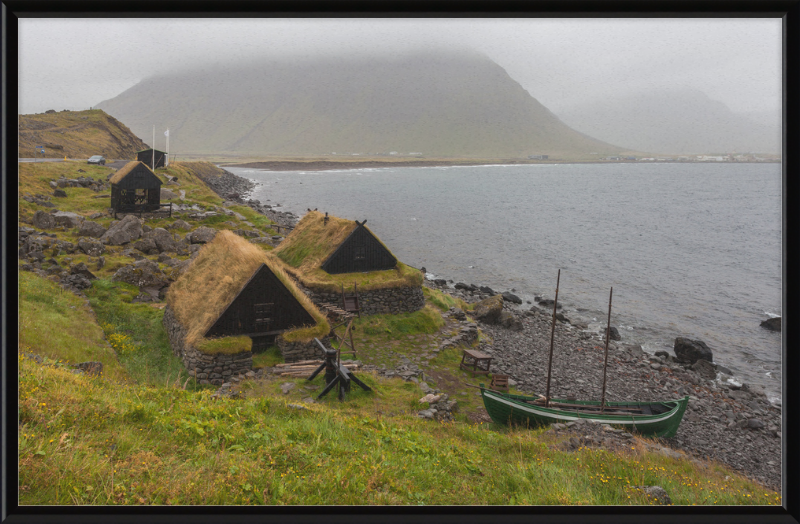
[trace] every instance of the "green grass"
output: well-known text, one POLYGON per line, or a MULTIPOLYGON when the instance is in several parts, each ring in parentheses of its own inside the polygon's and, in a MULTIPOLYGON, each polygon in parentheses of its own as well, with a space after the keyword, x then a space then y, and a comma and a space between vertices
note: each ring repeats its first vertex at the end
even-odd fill
POLYGON ((167 335, 162 323, 163 315, 163 304, 131 303, 131 299, 138 294, 138 288, 128 284, 99 279, 94 281, 92 288, 86 290, 86 294, 109 341, 116 349, 120 362, 137 382, 154 386, 177 381, 184 383, 189 377, 181 361, 172 352, 167 335))
POLYGON ((273 367, 277 364, 285 362, 283 356, 277 345, 272 345, 264 351, 253 354, 253 369, 258 369, 266 367, 273 367))
POLYGON ((65 290, 55 283, 29 272, 19 271, 19 312, 18 323, 20 348, 28 352, 73 364, 88 361, 98 361, 103 363, 103 373, 111 379, 118 381, 128 380, 128 374, 116 358, 114 352, 104 339, 103 331, 95 321, 91 311, 81 298, 65 290))
POLYGON ((251 350, 252 344, 250 337, 244 336, 232 336, 209 339, 203 338, 195 348, 206 354, 237 354, 251 350))
MULTIPOLYGON (((20 359, 20 417, 19 436, 20 504, 89 505, 135 505, 167 504, 238 505, 620 505, 649 503, 632 485, 661 485, 676 504, 779 504, 779 495, 722 469, 709 468, 648 453, 636 438, 629 452, 619 454, 587 449, 571 453, 550 449, 551 441, 538 430, 510 429, 491 425, 425 422, 407 414, 421 394, 414 384, 359 375, 376 392, 368 394, 355 387, 344 404, 332 394, 302 410, 290 407, 300 402, 279 392, 279 380, 249 391, 239 400, 211 400, 209 391, 191 392, 176 387, 120 386, 106 380, 81 377, 20 359)), ((297 379, 296 396, 309 394, 297 379)))
POLYGON ((442 311, 447 311, 452 307, 456 307, 466 311, 474 308, 474 304, 468 304, 462 299, 453 297, 438 290, 426 287, 423 286, 422 290, 426 300, 436 306, 442 311))

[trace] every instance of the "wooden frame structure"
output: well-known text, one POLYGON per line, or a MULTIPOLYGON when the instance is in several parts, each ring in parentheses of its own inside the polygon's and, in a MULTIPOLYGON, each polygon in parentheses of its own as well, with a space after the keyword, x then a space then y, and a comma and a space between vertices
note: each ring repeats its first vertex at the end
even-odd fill
POLYGON ((323 352, 325 360, 307 379, 309 381, 313 380, 323 369, 326 371, 325 376, 326 386, 323 390, 316 398, 319 399, 326 395, 337 385, 339 386, 338 397, 340 401, 344 401, 346 393, 350 391, 351 385, 351 381, 366 391, 371 391, 373 390, 356 377, 354 373, 350 371, 342 364, 337 350, 327 349, 316 337, 314 340, 323 352))

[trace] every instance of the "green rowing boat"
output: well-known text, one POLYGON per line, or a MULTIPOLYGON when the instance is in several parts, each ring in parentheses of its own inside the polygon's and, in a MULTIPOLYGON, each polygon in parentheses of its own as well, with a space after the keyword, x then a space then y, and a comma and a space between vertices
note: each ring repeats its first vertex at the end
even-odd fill
POLYGON ((506 425, 520 425, 528 427, 535 427, 557 422, 566 423, 581 419, 604 423, 646 436, 667 438, 675 435, 688 403, 688 395, 681 399, 661 402, 607 402, 601 411, 601 401, 584 401, 552 399, 546 408, 541 397, 528 396, 497 392, 480 384, 481 393, 486 410, 495 423, 506 425))

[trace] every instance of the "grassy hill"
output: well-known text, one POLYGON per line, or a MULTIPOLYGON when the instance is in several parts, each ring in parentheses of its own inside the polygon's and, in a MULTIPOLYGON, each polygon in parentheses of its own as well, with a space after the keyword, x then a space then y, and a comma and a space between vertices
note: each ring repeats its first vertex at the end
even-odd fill
POLYGON ((595 140, 568 127, 510 77, 505 70, 486 57, 474 53, 440 51, 388 57, 290 60, 268 60, 149 78, 112 99, 99 103, 99 107, 128 124, 133 131, 145 137, 153 125, 170 129, 171 148, 179 154, 204 153, 311 156, 336 154, 360 155, 421 153, 424 157, 523 158, 535 154, 562 156, 619 153, 620 148, 595 140))
POLYGON ((19 115, 19 158, 42 157, 36 154, 36 146, 45 146, 45 158, 65 158, 84 159, 94 155, 102 155, 109 161, 118 160, 134 160, 136 151, 149 147, 131 131, 128 127, 99 109, 80 111, 66 111, 27 115, 19 115))
MULTIPOLYGON (((162 323, 164 302, 136 303, 138 287, 110 280, 116 270, 134 260, 121 252, 125 246, 106 246, 105 265, 97 271, 86 255, 48 250, 47 256, 63 267, 83 262, 98 276, 82 298, 57 286, 58 277, 19 270, 18 446, 19 494, 21 505, 628 505, 654 503, 636 486, 655 485, 665 488, 675 505, 778 505, 781 497, 719 464, 672 457, 652 451, 652 441, 634 436, 624 450, 582 446, 574 450, 563 449, 564 435, 477 422, 473 415, 482 409, 479 395, 461 384, 479 382, 459 369, 460 348, 443 349, 429 362, 433 372, 450 378, 447 384, 433 384, 458 400, 459 409, 451 423, 417 419, 423 393, 417 384, 364 372, 358 376, 374 390, 371 394, 355 387, 342 404, 331 394, 315 404, 302 400, 322 390, 322 375, 311 382, 272 375, 241 384, 241 398, 213 398, 214 389, 194 383, 171 350, 162 323), (90 359, 104 363, 103 376, 76 374, 73 365, 90 359), (287 394, 280 389, 286 381, 296 384, 287 394)), ((446 294, 425 288, 427 307, 413 314, 364 316, 356 321, 356 344, 364 362, 393 366, 399 355, 416 358, 438 341, 453 335, 441 314, 453 305, 465 306, 446 294)), ((22 227, 37 205, 21 198, 29 192, 45 192, 49 179, 82 175, 104 179, 112 169, 81 163, 20 164, 19 201, 22 227)), ((187 202, 208 209, 224 204, 186 164, 176 163, 156 174, 178 176, 187 202)), ((108 204, 88 188, 64 188, 68 196, 58 199, 59 208, 89 215, 108 204)), ((182 216, 192 227, 245 228, 240 217, 220 215, 196 220, 182 216)), ((244 206, 230 206, 255 228, 269 234, 269 221, 244 206)), ((77 229, 53 229, 58 239, 77 242, 77 229)), ((281 362, 279 351, 261 355, 257 367, 281 362)), ((146 221, 151 228, 172 225, 179 217, 146 221)), ((196 164, 201 171, 213 174, 214 166, 196 164)), ((148 255, 166 274, 172 269, 148 255)), ((107 227, 110 216, 95 219, 107 227)))

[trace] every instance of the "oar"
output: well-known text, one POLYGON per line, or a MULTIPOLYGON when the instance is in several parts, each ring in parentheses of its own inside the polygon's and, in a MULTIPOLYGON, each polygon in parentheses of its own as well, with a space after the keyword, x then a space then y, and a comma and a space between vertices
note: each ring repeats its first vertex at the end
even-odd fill
POLYGON ((611 287, 609 298, 608 320, 606 334, 605 352, 604 371, 603 385, 602 389, 601 406, 601 414, 604 410, 605 406, 606 383, 607 373, 608 352, 610 333, 610 324, 611 306, 613 291, 613 287, 611 287))
POLYGON ((550 351, 549 354, 548 370, 545 399, 545 407, 549 406, 550 393, 550 387, 552 364, 554 336, 556 317, 556 313, 558 294, 560 279, 560 269, 558 269, 557 284, 553 309, 551 333, 550 351))

